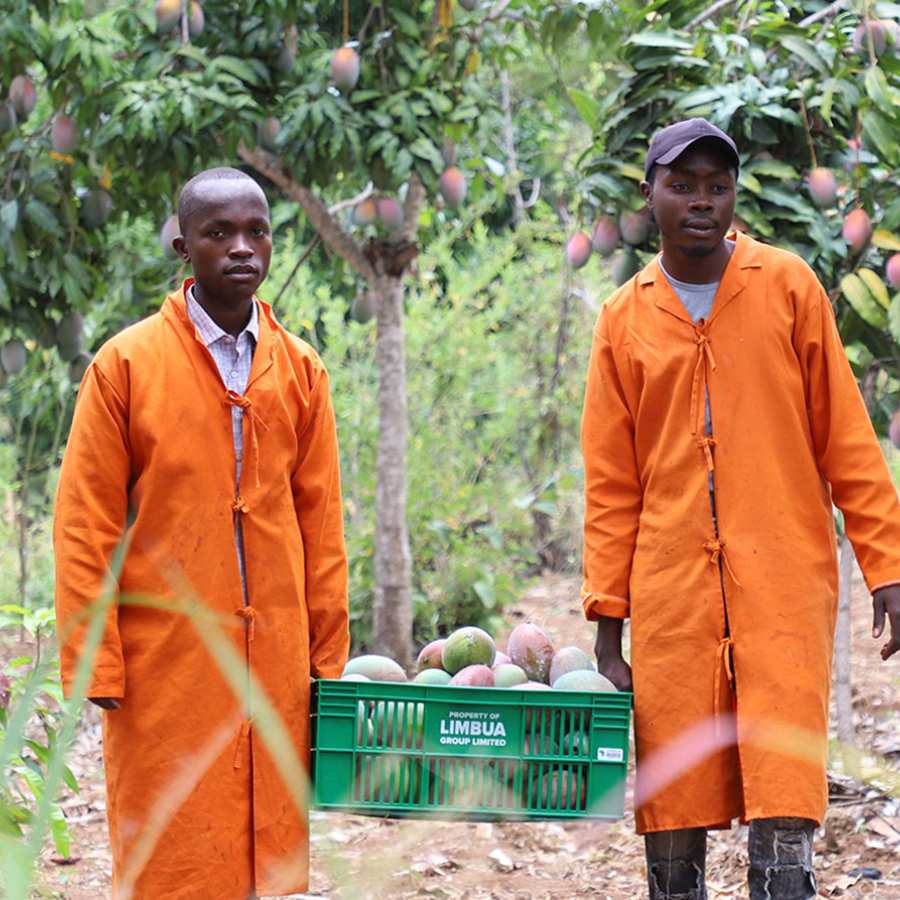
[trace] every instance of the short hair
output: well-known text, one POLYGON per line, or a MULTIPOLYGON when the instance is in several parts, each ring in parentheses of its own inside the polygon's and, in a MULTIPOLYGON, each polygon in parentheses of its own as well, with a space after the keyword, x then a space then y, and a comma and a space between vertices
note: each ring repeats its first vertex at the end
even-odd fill
POLYGON ((246 173, 233 167, 215 167, 201 172, 194 176, 185 184, 180 193, 178 203, 178 216, 181 235, 185 234, 187 222, 204 201, 201 195, 201 186, 208 181, 231 180, 249 182, 258 188, 265 200, 265 194, 256 180, 246 173))

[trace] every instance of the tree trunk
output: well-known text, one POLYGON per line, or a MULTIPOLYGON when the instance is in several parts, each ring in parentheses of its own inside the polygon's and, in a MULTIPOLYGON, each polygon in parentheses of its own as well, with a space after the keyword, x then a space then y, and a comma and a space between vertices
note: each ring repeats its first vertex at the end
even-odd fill
MULTIPOLYGON (((28 596, 28 582, 29 578, 28 563, 28 543, 29 533, 27 488, 24 471, 20 475, 20 482, 16 494, 17 553, 18 559, 18 595, 17 602, 23 609, 29 609, 28 596)), ((25 616, 20 629, 20 641, 26 640, 25 616)))
POLYGON ((852 715, 851 641, 851 590, 854 562, 854 553, 847 536, 842 534, 839 541, 839 596, 833 662, 833 686, 835 701, 836 722, 838 739, 845 748, 853 744, 854 730, 852 715))
MULTIPOLYGON (((504 67, 500 72, 502 123, 502 135, 506 159, 507 172, 514 173, 518 170, 518 163, 514 136, 509 71, 504 67)), ((518 182, 515 182, 511 190, 513 228, 518 228, 524 219, 524 214, 525 205, 518 182)))
POLYGON ((376 357, 379 375, 378 405, 379 409, 379 431, 377 465, 373 643, 375 651, 390 655, 405 669, 412 665, 412 628, 411 557, 406 517, 406 477, 407 409, 403 314, 404 295, 402 277, 379 273, 370 288, 376 299, 377 323, 376 357))
POLYGON ((403 325, 404 273, 417 254, 418 225, 427 194, 417 174, 410 175, 403 205, 403 226, 388 239, 371 239, 362 247, 339 223, 334 213, 369 196, 370 188, 353 200, 328 209, 313 191, 293 179, 278 159, 263 150, 239 146, 239 156, 279 187, 302 207, 326 247, 344 259, 365 280, 368 292, 375 302, 377 320, 376 359, 379 371, 379 436, 377 453, 374 568, 373 649, 389 655, 408 670, 412 663, 412 568, 406 516, 406 467, 407 421, 406 381, 403 325))

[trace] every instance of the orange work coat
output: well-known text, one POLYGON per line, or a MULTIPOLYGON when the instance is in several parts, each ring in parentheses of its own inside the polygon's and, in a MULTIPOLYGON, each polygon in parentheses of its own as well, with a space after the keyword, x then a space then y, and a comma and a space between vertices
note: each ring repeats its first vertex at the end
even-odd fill
POLYGON ((339 677, 348 653, 347 577, 336 434, 327 373, 313 349, 284 330, 265 303, 260 303, 259 337, 245 394, 227 393, 215 363, 187 314, 184 292, 191 280, 166 299, 160 311, 116 336, 99 350, 82 383, 60 477, 54 526, 57 618, 64 689, 70 692, 85 635, 84 614, 98 597, 114 549, 125 535, 127 549, 97 655, 87 695, 120 698, 120 710, 104 713, 104 753, 115 894, 129 881, 138 900, 244 900, 250 893, 275 894, 305 891, 308 877, 307 814, 299 812, 253 722, 254 698, 237 698, 212 656, 201 632, 178 608, 188 590, 214 615, 248 673, 252 672, 283 721, 301 764, 308 765, 310 677, 339 677), (231 406, 243 406, 243 463, 240 484, 236 485, 231 406), (235 517, 241 516, 246 565, 247 605, 244 600, 235 542, 235 517), (128 601, 128 597, 164 601, 152 606, 128 601))
POLYGON ((827 804, 826 761, 829 688, 837 589, 835 533, 831 503, 839 507, 869 589, 900 581, 900 513, 896 493, 837 331, 830 302, 810 268, 796 256, 737 233, 736 246, 719 285, 708 320, 695 325, 655 260, 616 292, 603 306, 595 328, 582 423, 586 489, 583 604, 587 618, 630 617, 639 798, 653 776, 654 788, 636 808, 638 831, 725 826, 732 820, 791 815, 821 821, 827 804), (731 743, 699 761, 682 764, 698 747, 677 745, 678 737, 691 733, 714 746, 719 726, 731 730, 731 743), (713 440, 704 435, 704 395, 709 386, 713 440), (711 514, 708 475, 713 470, 718 533, 711 514), (668 773, 663 786, 657 784, 661 765, 668 773))

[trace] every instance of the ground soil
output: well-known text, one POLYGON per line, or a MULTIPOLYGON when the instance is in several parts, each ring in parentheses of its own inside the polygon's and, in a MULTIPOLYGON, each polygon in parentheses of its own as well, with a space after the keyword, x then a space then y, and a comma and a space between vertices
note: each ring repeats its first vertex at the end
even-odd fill
MULTIPOLYGON (((313 812, 311 824, 313 876, 309 896, 343 900, 375 898, 441 898, 465 900, 536 900, 590 897, 605 900, 636 900, 646 895, 642 841, 635 835, 632 815, 618 822, 542 823, 483 823, 403 821, 313 812)), ((894 797, 888 796, 880 783, 865 785, 842 774, 835 762, 831 810, 815 841, 821 898, 900 898, 900 801, 896 797, 897 774, 900 770, 900 663, 882 664, 871 636, 871 604, 858 579, 854 594, 854 715, 858 745, 866 765, 886 760, 893 777, 894 797)), ((72 828, 74 863, 62 865, 49 846, 42 857, 36 896, 96 900, 109 896, 111 862, 106 831, 99 715, 91 709, 86 716, 70 761, 81 786, 80 795, 66 798, 63 806, 72 828)), ((506 613, 510 625, 528 619, 547 629, 556 645, 574 644, 590 650, 591 634, 579 611, 576 580, 547 576, 506 613)), ((734 900, 745 897, 746 829, 711 834, 708 865, 710 900, 734 900)))

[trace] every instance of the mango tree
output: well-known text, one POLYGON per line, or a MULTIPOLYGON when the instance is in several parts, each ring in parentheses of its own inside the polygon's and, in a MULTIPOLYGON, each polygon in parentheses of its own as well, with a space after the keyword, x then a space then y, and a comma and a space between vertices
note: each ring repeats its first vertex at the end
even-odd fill
MULTIPOLYGON (((655 4, 649 15, 644 5, 620 4, 617 15, 629 19, 631 34, 606 72, 608 90, 603 98, 577 97, 579 109, 596 134, 581 167, 582 220, 592 230, 569 239, 569 264, 582 266, 594 250, 606 257, 620 247, 612 262, 615 279, 621 284, 641 266, 655 242, 651 223, 641 207, 637 186, 643 175, 643 157, 651 132, 677 119, 704 115, 735 137, 742 159, 735 225, 760 239, 795 251, 813 267, 833 302, 841 335, 877 431, 886 436, 900 398, 900 192, 900 5, 864 2, 826 5, 793 2, 770 8, 750 2, 705 4, 696 2, 655 4)), ((836 659, 837 693, 841 737, 849 738, 849 574, 853 550, 841 536, 841 608, 836 659)), ((593 13, 587 17, 588 31, 596 41, 604 41, 608 27, 622 28, 593 13)), ((900 418, 889 431, 900 441, 900 418)))
POLYGON ((379 401, 373 645, 404 663, 411 662, 411 562, 405 512, 406 401, 403 326, 403 280, 428 229, 440 229, 464 200, 487 190, 476 154, 466 141, 493 100, 482 59, 502 50, 505 31, 528 19, 529 6, 523 3, 455 4, 451 0, 333 4, 280 0, 240 4, 209 0, 18 2, 11 3, 0 28, 6 52, 0 66, 0 156, 4 171, 0 216, 0 319, 8 342, 0 362, 18 372, 22 355, 42 342, 79 367, 88 361, 82 314, 101 300, 121 312, 87 342, 93 346, 127 318, 153 308, 172 273, 160 256, 145 263, 114 238, 118 229, 140 217, 153 217, 169 244, 178 226, 171 219, 180 185, 194 172, 212 165, 239 164, 298 205, 315 235, 339 266, 347 266, 364 285, 352 314, 376 319, 379 401))

